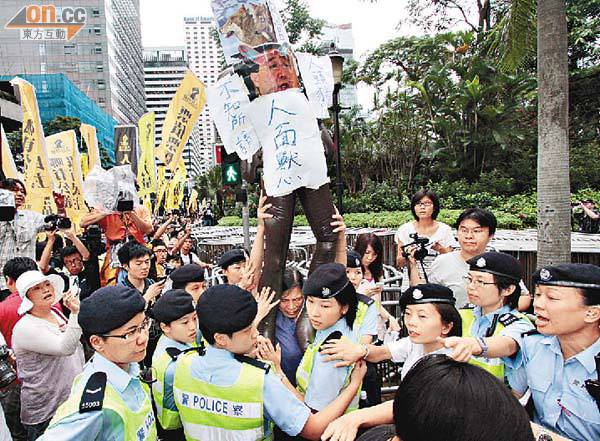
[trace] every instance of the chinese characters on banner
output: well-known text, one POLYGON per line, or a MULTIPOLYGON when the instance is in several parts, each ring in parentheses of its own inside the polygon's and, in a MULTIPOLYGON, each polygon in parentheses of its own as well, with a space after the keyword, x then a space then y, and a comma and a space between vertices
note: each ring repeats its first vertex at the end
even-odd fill
POLYGON ((17 86, 19 90, 23 115, 22 137, 25 172, 25 185, 27 192, 27 196, 24 208, 30 210, 44 214, 57 212, 52 193, 52 183, 48 167, 48 162, 44 136, 39 114, 35 91, 32 85, 22 78, 16 77, 10 83, 17 86))
POLYGON ((207 101, 212 115, 226 150, 229 154, 236 152, 242 160, 252 161, 252 156, 260 147, 260 143, 254 129, 251 125, 250 120, 246 114, 250 102, 245 92, 240 78, 236 75, 231 75, 223 78, 207 89, 207 101))
POLYGON ((88 151, 88 169, 91 170, 96 165, 101 166, 101 162, 99 152, 97 136, 95 127, 87 124, 82 123, 80 127, 80 132, 88 151))
POLYGON ((138 160, 137 151, 137 127, 132 125, 126 125, 122 126, 115 126, 114 130, 115 152, 116 166, 129 165, 134 175, 137 175, 138 160))
POLYGON ((80 219, 87 211, 84 201, 82 190, 83 182, 80 164, 80 160, 75 131, 70 130, 46 137, 46 143, 48 155, 48 163, 50 168, 53 185, 56 192, 65 196, 65 209, 68 217, 72 220, 74 224, 79 224, 80 219))
POLYGON ((140 162, 137 175, 137 181, 139 189, 138 194, 141 197, 148 196, 152 193, 156 193, 156 181, 154 156, 155 128, 155 116, 154 112, 148 112, 141 117, 138 122, 138 126, 140 138, 139 141, 141 152, 140 162))
POLYGON ((18 175, 18 173, 6 135, 3 127, 0 123, 0 128, 2 140, 1 144, 2 146, 2 170, 6 178, 21 179, 18 175))
POLYGON ((328 182, 326 163, 324 152, 316 119, 305 96, 295 88, 285 91, 260 97, 250 103, 248 114, 256 130, 263 148, 264 172, 263 178, 267 195, 275 197, 286 195, 298 188, 303 187, 315 189, 328 182))
POLYGON ((157 196, 156 211, 160 206, 168 186, 168 182, 165 178, 166 174, 166 170, 165 166, 158 166, 157 177, 158 187, 157 196))
POLYGON ((296 53, 296 56, 310 105, 317 118, 329 118, 329 108, 332 104, 332 97, 334 86, 332 66, 329 56, 318 57, 307 53, 296 53))
POLYGON ((163 126, 161 143, 156 152, 156 157, 168 166, 173 173, 177 167, 187 140, 204 104, 206 99, 205 86, 191 71, 188 71, 171 102, 163 126))

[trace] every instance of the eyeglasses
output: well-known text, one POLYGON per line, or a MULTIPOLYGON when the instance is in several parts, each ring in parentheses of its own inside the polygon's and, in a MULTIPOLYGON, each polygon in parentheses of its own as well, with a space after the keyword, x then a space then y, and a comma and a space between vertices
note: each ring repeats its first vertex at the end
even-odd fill
POLYGON ((106 334, 100 336, 102 337, 110 337, 123 339, 127 341, 134 340, 145 331, 148 331, 150 324, 150 318, 146 317, 140 325, 134 329, 124 334, 120 335, 112 335, 106 334))
POLYGON ((496 285, 496 282, 486 282, 479 280, 474 279, 470 276, 466 275, 468 276, 463 276, 463 281, 464 279, 467 285, 473 284, 476 287, 481 288, 486 285, 496 285))
POLYGON ((433 205, 434 204, 430 201, 426 201, 424 202, 419 202, 414 205, 416 206, 420 206, 429 207, 433 205))
POLYGON ((167 253, 167 249, 156 249, 155 248, 154 253, 167 253))
POLYGON ((78 265, 82 263, 82 259, 73 259, 75 260, 65 261, 64 260, 64 264, 67 265, 78 265))

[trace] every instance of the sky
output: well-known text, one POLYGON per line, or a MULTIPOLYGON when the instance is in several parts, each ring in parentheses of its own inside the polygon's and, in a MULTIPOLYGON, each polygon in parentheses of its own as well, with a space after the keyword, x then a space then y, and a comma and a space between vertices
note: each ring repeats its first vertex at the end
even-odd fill
MULTIPOLYGON (((382 0, 372 3, 368 0, 305 0, 313 17, 324 19, 335 24, 352 23, 355 48, 355 58, 360 61, 366 53, 373 50, 386 41, 400 35, 409 33, 408 29, 398 28, 398 24, 405 13, 398 0, 382 0)), ((183 16, 212 16, 209 0, 141 0, 142 43, 145 47, 160 46, 184 46, 183 16)), ((359 103, 365 107, 369 106, 373 90, 359 85, 358 92, 359 103)), ((275 0, 276 4, 281 5, 283 0, 275 0)))

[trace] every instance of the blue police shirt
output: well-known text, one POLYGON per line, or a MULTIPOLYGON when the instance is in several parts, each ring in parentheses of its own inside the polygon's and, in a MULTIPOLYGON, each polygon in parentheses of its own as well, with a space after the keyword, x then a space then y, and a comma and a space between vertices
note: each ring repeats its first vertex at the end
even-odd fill
MULTIPOLYGON (((162 382, 163 402, 163 408, 175 411, 177 411, 177 409, 173 392, 173 385, 176 367, 176 363, 170 363, 165 371, 163 379, 158 380, 162 382)), ((172 347, 177 349, 183 351, 192 347, 191 345, 175 341, 163 334, 158 341, 152 360, 153 365, 160 356, 165 352, 167 348, 172 347)))
MULTIPOLYGON (((76 413, 64 419, 43 434, 39 441, 119 441, 123 440, 124 426, 122 420, 117 414, 111 411, 98 410, 84 413, 76 413)), ((95 372, 101 371, 107 373, 107 381, 115 390, 133 412, 139 412, 146 398, 146 394, 138 377, 140 370, 136 363, 130 363, 128 373, 98 353, 96 353, 84 368, 77 386, 78 390, 85 386, 90 376, 95 372)))
POLYGON ((359 329, 359 335, 362 336, 368 335, 373 336, 378 336, 378 317, 379 313, 378 309, 377 302, 373 302, 372 304, 368 306, 367 312, 364 320, 359 329))
MULTIPOLYGON (((527 385, 531 390, 535 408, 534 421, 561 435, 576 441, 600 440, 600 412, 595 401, 585 388, 585 379, 598 379, 594 357, 600 350, 600 338, 589 348, 564 361, 558 338, 554 336, 536 334, 523 338, 520 351, 514 359, 508 358, 503 359, 506 365, 516 369, 524 369, 527 381, 527 385)), ((525 390, 519 390, 522 394, 525 390)))
MULTIPOLYGON (((304 427, 310 415, 310 410, 302 403, 296 397, 272 372, 265 375, 263 389, 265 438, 270 434, 269 421, 271 421, 283 431, 292 436, 299 434, 304 427)), ((192 377, 214 385, 224 387, 233 385, 237 380, 241 372, 242 363, 234 359, 234 354, 224 349, 219 349, 208 345, 205 356, 195 356, 190 368, 192 377)))
MULTIPOLYGON (((310 378, 305 397, 305 403, 312 409, 319 411, 331 403, 334 399, 338 397, 352 368, 351 366, 338 368, 335 367, 336 361, 325 362, 329 356, 317 352, 314 357, 310 378)), ((340 331, 343 336, 354 342, 358 342, 358 334, 347 325, 345 317, 343 317, 329 328, 324 330, 317 330, 314 343, 315 345, 319 345, 333 332, 340 331)))

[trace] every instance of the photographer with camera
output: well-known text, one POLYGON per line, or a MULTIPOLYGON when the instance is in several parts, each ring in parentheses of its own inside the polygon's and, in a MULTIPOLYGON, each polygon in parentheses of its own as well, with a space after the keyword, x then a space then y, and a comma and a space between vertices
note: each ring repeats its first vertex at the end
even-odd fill
MULTIPOLYGON (((0 289, 7 289, 2 269, 9 259, 19 256, 35 259, 35 250, 37 234, 44 231, 46 221, 42 214, 22 209, 25 203, 26 193, 25 185, 18 179, 9 178, 0 181, 0 190, 10 191, 14 197, 14 207, 3 207, 3 211, 0 215, 0 247, 0 289)), ((65 216, 64 201, 64 196, 53 192, 54 199, 59 215, 65 216)))
POLYGON ((106 249, 107 253, 105 257, 103 265, 100 272, 101 280, 101 286, 105 286, 108 284, 115 284, 120 264, 117 255, 119 249, 126 243, 129 238, 133 238, 141 244, 145 244, 145 235, 152 232, 151 214, 145 206, 141 205, 134 206, 136 207, 126 206, 119 207, 129 210, 116 213, 107 213, 94 208, 80 220, 80 225, 83 229, 93 224, 97 224, 104 232, 107 240, 106 249))
POLYGON ((180 251, 180 255, 182 259, 184 265, 194 263, 204 268, 212 268, 212 265, 211 265, 200 260, 200 259, 192 250, 194 247, 194 239, 191 238, 191 232, 192 226, 188 223, 185 227, 184 231, 184 235, 180 238, 175 246, 171 252, 171 255, 180 251))
MULTIPOLYGON (((456 305, 459 309, 468 303, 466 288, 464 278, 469 270, 468 260, 484 252, 486 247, 493 237, 497 223, 495 216, 487 210, 479 208, 470 208, 462 212, 456 222, 457 233, 460 250, 440 255, 435 260, 427 273, 427 283, 434 283, 444 285, 452 290, 456 299, 456 305)), ((426 283, 419 275, 416 258, 415 253, 423 247, 414 245, 404 249, 409 256, 409 264, 410 286, 426 283)))
POLYGON ((584 201, 580 201, 573 205, 572 210, 574 219, 578 220, 579 227, 578 231, 583 233, 594 234, 599 233, 600 214, 595 208, 594 201, 590 199, 584 201))

